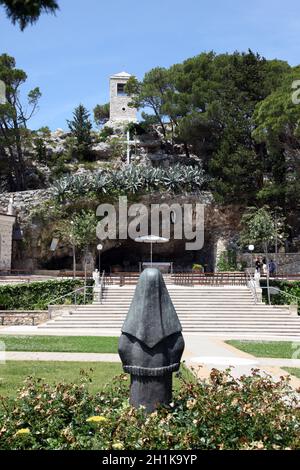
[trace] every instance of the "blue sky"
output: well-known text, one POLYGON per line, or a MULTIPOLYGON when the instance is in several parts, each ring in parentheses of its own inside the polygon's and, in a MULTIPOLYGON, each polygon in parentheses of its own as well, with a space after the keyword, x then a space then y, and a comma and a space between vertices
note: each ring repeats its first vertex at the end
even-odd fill
POLYGON ((204 51, 214 50, 218 53, 223 52, 244 51, 250 48, 268 58, 278 58, 286 60, 292 65, 299 65, 300 9, 299 0, 253 0, 249 2, 237 0, 59 0, 60 10, 56 16, 44 15, 35 26, 29 27, 23 33, 6 18, 0 7, 0 53, 6 52, 16 58, 18 67, 24 69, 28 75, 27 90, 39 85, 43 95, 38 113, 32 120, 31 127, 36 129, 46 124, 53 129, 67 127, 66 120, 71 117, 73 108, 81 102, 90 110, 98 103, 109 102, 108 76, 123 70, 141 77, 154 66, 169 66, 204 51))

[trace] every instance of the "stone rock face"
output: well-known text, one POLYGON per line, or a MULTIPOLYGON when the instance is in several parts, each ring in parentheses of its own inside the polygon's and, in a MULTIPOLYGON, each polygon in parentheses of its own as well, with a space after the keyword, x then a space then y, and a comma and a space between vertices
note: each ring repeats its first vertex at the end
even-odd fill
POLYGON ((15 211, 23 222, 26 221, 30 213, 34 208, 38 206, 43 202, 48 201, 51 193, 50 189, 42 189, 40 190, 32 190, 19 192, 5 193, 0 193, 0 212, 6 212, 9 202, 10 198, 13 198, 13 206, 15 211))
POLYGON ((11 215, 1 214, 0 212, 0 270, 11 270, 12 246, 12 236, 13 226, 15 221, 15 217, 11 215))
POLYGON ((96 158, 103 159, 108 159, 111 155, 111 149, 109 143, 103 142, 99 142, 101 143, 94 144, 91 149, 93 153, 94 153, 96 158))

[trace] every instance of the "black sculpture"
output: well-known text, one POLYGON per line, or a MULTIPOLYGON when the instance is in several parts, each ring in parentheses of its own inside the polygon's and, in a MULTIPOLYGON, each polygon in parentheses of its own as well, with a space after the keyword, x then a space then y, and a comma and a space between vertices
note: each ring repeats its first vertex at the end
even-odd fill
POLYGON ((145 406, 147 412, 152 412, 160 404, 169 404, 172 400, 172 373, 179 370, 180 362, 184 348, 184 343, 181 325, 165 284, 162 274, 158 269, 148 268, 140 276, 128 314, 122 328, 122 334, 119 340, 119 353, 123 366, 124 371, 131 375, 130 403, 137 408, 141 405, 145 406))

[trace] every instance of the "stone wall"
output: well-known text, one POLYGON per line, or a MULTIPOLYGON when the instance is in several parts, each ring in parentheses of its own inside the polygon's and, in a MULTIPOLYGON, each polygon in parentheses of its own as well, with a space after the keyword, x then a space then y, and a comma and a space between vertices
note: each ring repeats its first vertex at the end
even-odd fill
MULTIPOLYGON (((300 273, 300 253, 287 253, 279 252, 278 254, 272 253, 269 254, 269 260, 273 259, 277 264, 277 270, 279 274, 296 274, 300 273)), ((266 256, 262 253, 254 253, 252 258, 251 253, 243 253, 238 256, 238 261, 246 263, 249 268, 253 262, 253 266, 257 257, 263 258, 266 256)))
POLYGON ((46 190, 40 189, 42 190, 30 190, 21 192, 7 193, 0 193, 0 213, 6 213, 10 198, 13 198, 13 205, 15 212, 23 222, 27 219, 32 209, 39 205, 43 202, 48 200, 50 196, 50 190, 44 189, 46 190))
POLYGON ((11 270, 12 246, 12 236, 13 226, 15 221, 15 217, 8 215, 0 214, 0 270, 11 270))

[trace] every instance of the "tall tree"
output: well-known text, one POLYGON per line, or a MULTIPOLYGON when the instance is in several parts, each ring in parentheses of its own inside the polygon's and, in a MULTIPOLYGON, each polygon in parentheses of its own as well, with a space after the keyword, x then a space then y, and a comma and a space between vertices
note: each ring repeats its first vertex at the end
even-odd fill
POLYGON ((253 131, 253 135, 257 142, 263 143, 266 147, 267 151, 266 166, 266 173, 267 177, 263 187, 259 195, 263 201, 270 203, 292 208, 299 208, 300 186, 299 178, 300 174, 300 105, 293 98, 294 93, 293 84, 299 80, 300 72, 300 67, 295 67, 286 74, 280 86, 275 89, 271 94, 262 101, 257 104, 253 119, 256 127, 253 131))
POLYGON ((17 22, 19 26, 22 31, 30 24, 35 23, 39 18, 42 13, 54 13, 58 10, 59 6, 55 0, 0 0, 0 5, 4 6, 7 15, 15 25, 17 22))
POLYGON ((97 126, 98 126, 102 127, 105 123, 109 121, 110 113, 110 104, 108 103, 105 104, 96 106, 93 111, 94 115, 94 120, 97 126))
POLYGON ((28 93, 26 106, 23 104, 20 97, 20 92, 21 86, 26 82, 27 76, 24 71, 16 68, 15 59, 5 54, 0 56, 0 79, 5 84, 6 98, 6 103, 0 104, 0 149, 1 155, 6 163, 8 171, 9 190, 22 190, 26 189, 26 177, 24 157, 25 146, 28 137, 30 133, 27 128, 27 124, 37 109, 39 99, 41 95, 39 88, 35 88, 28 93))
POLYGON ((285 239, 285 218, 274 214, 267 205, 261 208, 249 207, 244 213, 241 221, 243 228, 240 234, 240 241, 241 245, 245 246, 253 243, 258 248, 262 248, 266 258, 267 270, 267 277, 268 299, 270 304, 269 275, 269 251, 271 246, 276 242, 285 239))
POLYGON ((76 140, 76 152, 80 157, 85 158, 89 157, 92 141, 92 134, 91 136, 92 125, 89 112, 81 103, 73 112, 73 118, 71 121, 67 121, 69 128, 76 140))

